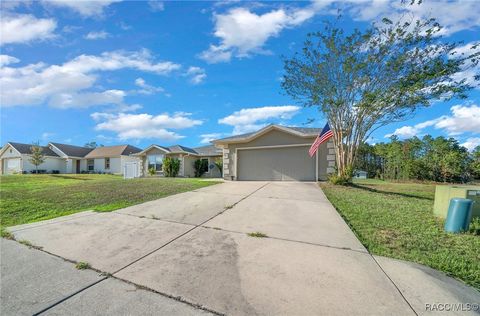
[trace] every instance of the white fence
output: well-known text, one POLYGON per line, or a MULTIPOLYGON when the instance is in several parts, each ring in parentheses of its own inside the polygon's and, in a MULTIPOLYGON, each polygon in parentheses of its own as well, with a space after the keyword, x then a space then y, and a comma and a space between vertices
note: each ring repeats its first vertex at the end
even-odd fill
POLYGON ((136 162, 126 162, 124 165, 124 179, 130 179, 139 177, 138 170, 138 163, 136 162))

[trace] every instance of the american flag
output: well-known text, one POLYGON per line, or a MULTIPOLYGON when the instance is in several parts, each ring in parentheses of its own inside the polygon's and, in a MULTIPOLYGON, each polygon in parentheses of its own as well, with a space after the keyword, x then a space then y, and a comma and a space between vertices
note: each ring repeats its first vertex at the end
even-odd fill
POLYGON ((333 136, 333 133, 330 128, 328 122, 327 123, 315 140, 313 144, 311 146, 309 150, 309 154, 312 158, 313 157, 317 151, 319 146, 333 136))

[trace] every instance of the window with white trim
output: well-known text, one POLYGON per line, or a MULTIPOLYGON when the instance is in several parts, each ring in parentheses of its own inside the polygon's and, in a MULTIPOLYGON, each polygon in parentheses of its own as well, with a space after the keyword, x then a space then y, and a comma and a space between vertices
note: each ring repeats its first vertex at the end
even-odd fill
POLYGON ((87 170, 90 171, 94 171, 94 159, 88 159, 87 162, 87 170))
POLYGON ((110 169, 110 158, 105 158, 105 168, 106 170, 110 169))

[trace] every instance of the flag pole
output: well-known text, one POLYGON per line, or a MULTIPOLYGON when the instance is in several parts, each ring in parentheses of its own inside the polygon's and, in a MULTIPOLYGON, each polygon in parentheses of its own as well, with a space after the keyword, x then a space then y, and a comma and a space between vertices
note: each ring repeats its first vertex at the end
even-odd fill
POLYGON ((317 149, 316 154, 316 169, 315 167, 316 171, 316 182, 318 182, 318 153, 319 149, 317 149))

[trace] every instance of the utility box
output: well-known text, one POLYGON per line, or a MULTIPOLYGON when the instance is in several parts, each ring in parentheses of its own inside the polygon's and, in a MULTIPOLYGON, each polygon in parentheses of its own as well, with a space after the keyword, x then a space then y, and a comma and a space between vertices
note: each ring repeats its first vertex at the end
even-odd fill
POLYGON ((446 218, 447 216, 450 200, 453 198, 462 198, 469 199, 473 201, 472 214, 472 218, 479 217, 480 219, 480 186, 458 185, 437 185, 435 190, 434 213, 437 217, 446 218))

